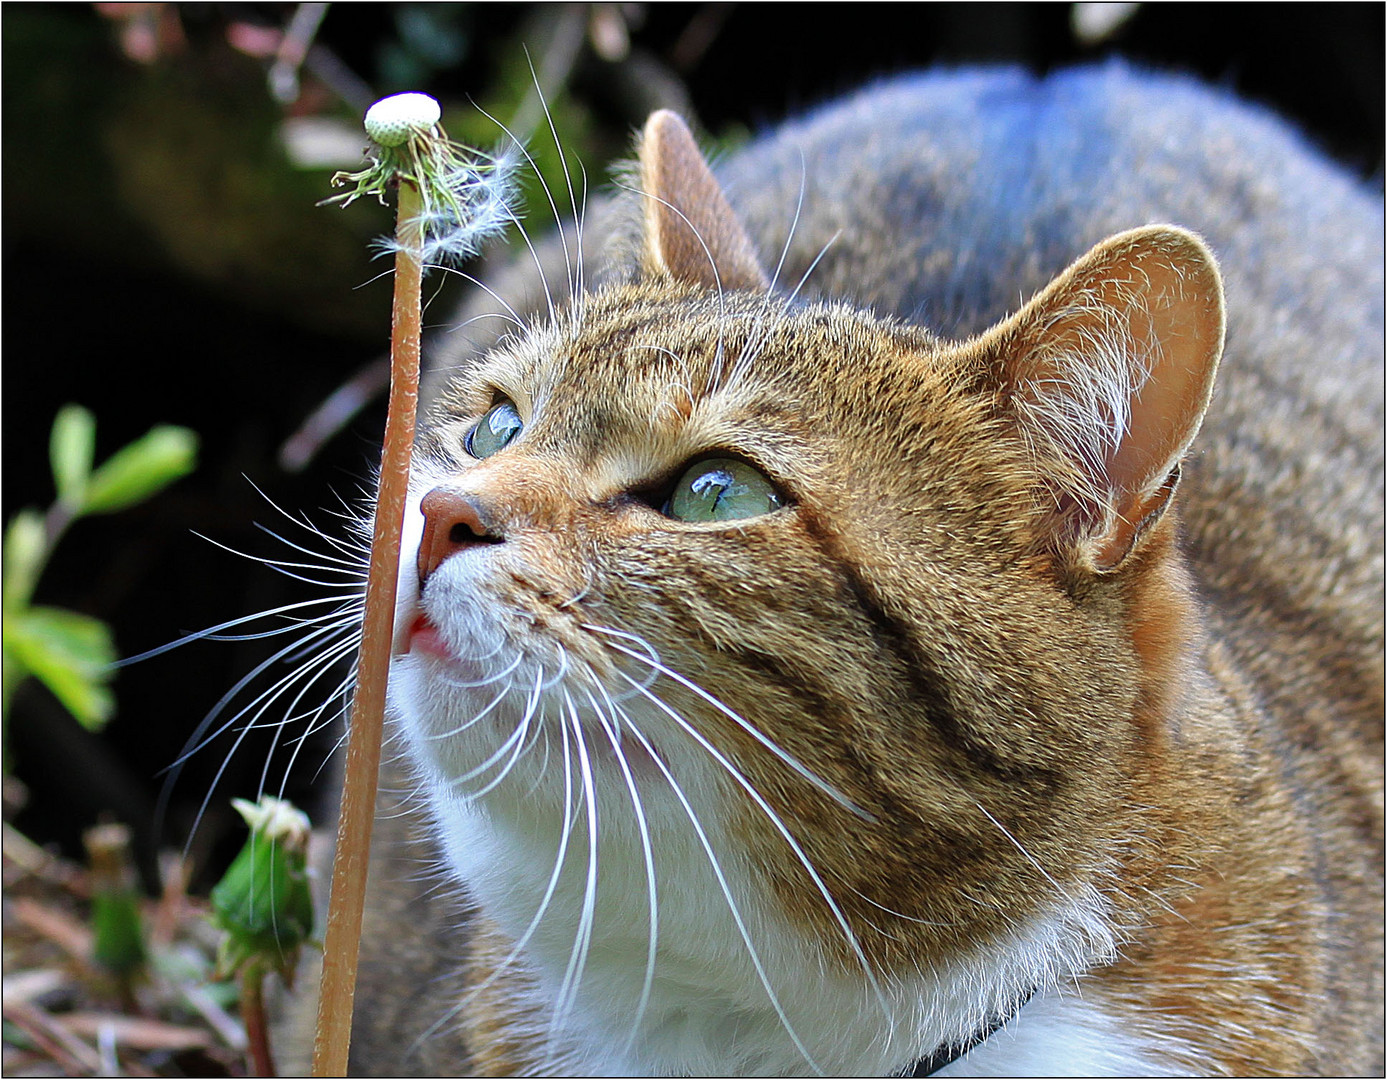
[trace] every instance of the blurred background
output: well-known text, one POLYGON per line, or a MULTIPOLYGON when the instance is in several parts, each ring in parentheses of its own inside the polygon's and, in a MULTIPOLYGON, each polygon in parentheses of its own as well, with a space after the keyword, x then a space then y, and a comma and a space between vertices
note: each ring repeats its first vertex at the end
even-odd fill
MULTIPOLYGON (((185 426, 198 437, 197 469, 142 502, 75 520, 54 545, 31 601, 105 622, 119 656, 132 656, 208 626, 322 593, 215 545, 270 559, 294 554, 255 525, 326 551, 269 504, 343 534, 339 499, 357 500, 377 454, 390 282, 368 243, 391 229, 391 212, 365 200, 345 210, 321 206, 332 171, 361 163, 360 113, 378 96, 408 88, 438 96, 451 134, 489 146, 498 134, 476 107, 530 133, 542 122, 534 83, 541 84, 568 153, 597 185, 650 109, 668 104, 698 118, 712 148, 732 148, 760 130, 868 80, 927 65, 988 61, 1039 69, 1121 55, 1150 66, 1193 73, 1283 113, 1327 153, 1380 188, 1383 168, 1383 5, 909 4, 109 4, 3 5, 4 270, 3 511, 7 523, 24 507, 46 512, 55 499, 48 436, 59 408, 77 402, 94 415, 96 462, 160 424, 185 426), (319 412, 345 386, 365 403, 324 417, 319 412)), ((216 793, 191 844, 197 889, 238 844, 225 797, 278 787, 287 764, 283 738, 271 764, 271 731, 252 731, 230 756, 231 735, 194 754, 165 793, 169 809, 156 826, 154 807, 189 734, 229 688, 277 648, 273 641, 197 642, 117 671, 109 707, 80 722, 39 677, 19 679, 6 656, 6 818, 33 841, 77 853, 81 831, 104 817, 129 823, 146 887, 154 888, 156 847, 181 847, 215 779, 216 793)), ((287 793, 316 810, 309 786, 334 738, 326 734, 301 754, 287 793)), ((443 280, 425 318, 441 329, 461 293, 443 280)), ((548 135, 534 139, 542 169, 557 179, 559 163, 548 135)), ((526 219, 540 229, 548 211, 536 200, 526 219)))

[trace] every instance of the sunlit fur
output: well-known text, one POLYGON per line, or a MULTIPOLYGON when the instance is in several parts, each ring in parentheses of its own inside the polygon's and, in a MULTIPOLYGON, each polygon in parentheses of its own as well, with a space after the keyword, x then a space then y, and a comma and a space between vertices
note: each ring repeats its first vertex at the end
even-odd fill
MULTIPOLYGON (((801 283, 747 265, 747 237, 669 117, 648 125, 636 180, 633 251, 605 285, 581 279, 590 260, 578 235, 533 254, 543 295, 499 303, 510 328, 492 349, 455 356, 434 384, 413 467, 389 700, 447 873, 463 885, 466 908, 435 940, 456 943, 464 973, 411 1045, 375 1044, 378 1069, 430 1040, 443 1067, 489 1072, 890 1074, 1004 1016, 1005 1027, 948 1072, 1287 1073, 1372 1059, 1372 1042, 1324 1036, 1379 1009, 1381 996, 1344 991, 1343 935, 1380 933, 1380 889, 1355 828, 1330 814, 1303 817, 1270 776, 1305 738, 1329 739, 1314 712, 1257 699, 1256 629, 1198 591, 1229 579, 1181 554, 1179 472, 1207 407, 1224 335, 1222 285, 1207 247, 1181 229, 1150 225, 1100 242, 1010 315, 958 342, 848 304, 798 298, 801 283), (680 523, 661 513, 662 486, 703 455, 744 458, 775 482, 788 505, 764 516, 715 524, 680 523), (461 545, 419 580, 420 499, 441 486, 484 507, 492 544, 461 545), (526 426, 511 445, 481 461, 466 454, 465 434, 500 397, 513 402, 526 426), (1340 895, 1319 893, 1308 835, 1345 865, 1340 895), (1321 916, 1353 931, 1318 931, 1321 916)), ((413 937, 407 904, 379 927, 373 952, 395 977, 367 989, 377 1002, 420 974, 391 953, 413 937)), ((1345 646, 1344 718, 1381 690, 1379 617, 1376 679, 1345 646)), ((788 263, 806 276, 828 242, 823 209, 781 248, 815 245, 788 263)), ((1191 504, 1201 520, 1219 520, 1211 473, 1197 471, 1191 504)), ((1304 675, 1331 720, 1339 699, 1304 675)), ((1231 384, 1254 402, 1236 365, 1231 384)))
POLYGON ((398 636, 421 611, 437 627, 453 659, 411 652, 396 660, 390 695, 429 794, 448 862, 513 946, 504 960, 534 985, 528 1068, 648 1072, 886 1072, 1011 1011, 1021 999, 1115 956, 1126 918, 1118 871, 1141 826, 1122 762, 1134 760, 1132 657, 1119 632, 1073 599, 1051 558, 1049 478, 993 377, 979 375, 987 343, 965 350, 841 307, 805 305, 654 280, 589 295, 580 314, 513 340, 453 381, 418 448, 412 502, 440 484, 481 497, 506 541, 448 557, 414 596, 420 518, 407 529, 398 636), (632 493, 656 488, 689 460, 714 451, 739 454, 765 471, 793 501, 787 510, 732 524, 684 525, 632 493), (465 433, 499 397, 514 402, 527 426, 513 446, 480 463, 462 451, 465 433), (1028 625, 1063 628, 1092 679, 1076 685, 1028 625))

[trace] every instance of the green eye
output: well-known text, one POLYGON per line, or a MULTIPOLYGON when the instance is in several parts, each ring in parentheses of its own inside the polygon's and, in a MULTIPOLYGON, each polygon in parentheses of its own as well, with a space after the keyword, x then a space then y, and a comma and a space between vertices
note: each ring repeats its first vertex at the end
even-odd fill
POLYGON ((742 461, 724 458, 715 458, 698 462, 685 471, 674 488, 666 507, 666 514, 678 520, 688 522, 706 522, 744 519, 768 513, 784 505, 784 501, 771 482, 764 474, 742 461))
POLYGON ((523 423, 514 405, 508 401, 502 401, 491 408, 465 438, 465 449, 471 456, 481 459, 495 454, 511 442, 522 431, 523 423))

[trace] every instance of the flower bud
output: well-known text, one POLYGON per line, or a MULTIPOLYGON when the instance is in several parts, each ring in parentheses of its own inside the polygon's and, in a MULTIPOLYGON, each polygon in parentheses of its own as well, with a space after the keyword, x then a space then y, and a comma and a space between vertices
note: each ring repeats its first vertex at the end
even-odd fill
POLYGON ((93 956, 98 965, 119 979, 129 980, 145 965, 147 955, 140 915, 140 894, 130 852, 130 831, 125 825, 112 823, 89 828, 83 837, 91 868, 92 900, 93 956))
POLYGON ((235 798, 231 802, 251 828, 251 836, 211 895, 215 922, 226 932, 218 951, 217 976, 228 978, 247 962, 257 958, 291 982, 300 947, 313 931, 313 908, 307 869, 307 851, 310 829, 308 818, 289 802, 263 795, 258 804, 235 798))

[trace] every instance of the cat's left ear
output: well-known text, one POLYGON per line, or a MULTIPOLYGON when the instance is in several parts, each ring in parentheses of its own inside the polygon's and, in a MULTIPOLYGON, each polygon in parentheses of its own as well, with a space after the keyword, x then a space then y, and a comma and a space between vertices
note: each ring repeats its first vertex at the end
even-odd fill
POLYGON ((644 127, 638 150, 639 176, 644 197, 641 263, 643 274, 706 287, 765 289, 770 285, 746 233, 701 154, 689 128, 679 116, 667 109, 653 113, 644 127))
POLYGON ((1076 546, 1080 561, 1101 574, 1119 567, 1168 509, 1179 475, 1179 463, 1198 430, 1210 398, 1226 332, 1222 285, 1214 258, 1198 236, 1172 226, 1151 226, 1112 236, 1081 258, 1015 315, 980 340, 1037 461, 1054 472, 1057 483, 1053 538, 1060 547, 1076 546))

